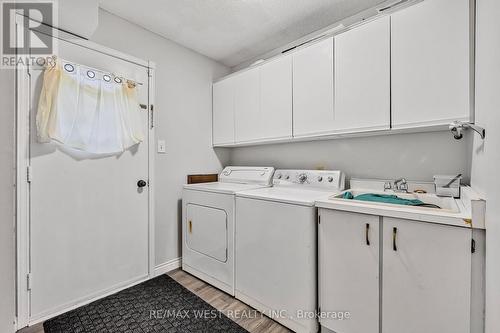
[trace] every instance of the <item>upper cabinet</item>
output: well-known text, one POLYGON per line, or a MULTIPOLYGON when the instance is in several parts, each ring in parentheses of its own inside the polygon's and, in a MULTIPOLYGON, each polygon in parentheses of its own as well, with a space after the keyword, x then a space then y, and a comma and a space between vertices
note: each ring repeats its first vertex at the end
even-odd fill
POLYGON ((390 128, 390 18, 386 16, 341 34, 335 36, 335 107, 334 128, 341 132, 349 132, 386 129, 390 128))
POLYGON ((213 85, 213 138, 214 145, 229 145, 237 143, 257 142, 265 140, 288 139, 292 137, 292 61, 291 56, 284 56, 257 67, 246 70, 224 79, 213 85))
POLYGON ((248 70, 237 75, 230 79, 234 82, 234 91, 235 137, 235 142, 243 142, 252 140, 258 138, 260 131, 261 116, 260 107, 260 70, 248 70))
POLYGON ((261 107, 261 115, 260 138, 265 139, 269 139, 292 138, 292 57, 288 55, 283 57, 273 60, 261 66, 260 72, 261 74, 261 93, 260 97, 261 107))
POLYGON ((294 136, 302 136, 324 134, 335 130, 334 103, 333 46, 333 38, 328 38, 299 50, 293 54, 293 132, 294 136))
POLYGON ((335 36, 313 41, 285 54, 230 76, 214 84, 213 119, 213 141, 215 146, 222 146, 335 136, 372 131, 389 131, 393 129, 409 129, 413 131, 429 128, 447 129, 447 125, 453 121, 473 121, 473 53, 473 27, 469 0, 423 0, 393 13, 381 16, 340 33, 335 36))
POLYGON ((392 66, 392 113, 393 127, 398 128, 432 125, 446 124, 453 120, 470 120, 471 116, 471 41, 469 5, 469 0, 426 0, 392 14, 392 52, 391 56, 392 66))
POLYGON ((234 143, 234 82, 229 78, 213 84, 213 146, 222 145, 234 143))

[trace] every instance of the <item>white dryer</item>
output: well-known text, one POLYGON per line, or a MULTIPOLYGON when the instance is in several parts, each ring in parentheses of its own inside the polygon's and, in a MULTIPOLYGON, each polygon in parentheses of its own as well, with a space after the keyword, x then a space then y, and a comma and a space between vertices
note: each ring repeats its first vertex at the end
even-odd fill
POLYGON ((226 167, 219 176, 219 182, 212 183, 190 184, 184 186, 183 195, 182 255, 182 269, 234 296, 234 228, 235 194, 239 191, 268 187, 272 185, 272 177, 275 169, 271 167, 226 167))
POLYGON ((238 192, 236 196, 236 220, 235 254, 236 258, 235 285, 235 296, 239 299, 296 332, 314 333, 318 331, 318 320, 315 316, 318 308, 317 293, 317 211, 315 207, 315 201, 338 193, 344 189, 344 174, 339 171, 277 170, 274 175, 274 187, 238 192))

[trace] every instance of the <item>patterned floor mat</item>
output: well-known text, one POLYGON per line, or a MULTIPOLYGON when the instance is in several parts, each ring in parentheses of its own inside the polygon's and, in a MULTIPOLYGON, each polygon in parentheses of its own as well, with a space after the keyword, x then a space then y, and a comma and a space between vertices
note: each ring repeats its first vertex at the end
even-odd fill
POLYGON ((130 332, 135 333, 158 332, 180 333, 197 332, 203 333, 218 332, 243 333, 247 331, 215 309, 210 305, 166 275, 163 275, 61 315, 45 322, 43 326, 46 333, 67 333, 90 332, 94 333, 107 332, 130 332))

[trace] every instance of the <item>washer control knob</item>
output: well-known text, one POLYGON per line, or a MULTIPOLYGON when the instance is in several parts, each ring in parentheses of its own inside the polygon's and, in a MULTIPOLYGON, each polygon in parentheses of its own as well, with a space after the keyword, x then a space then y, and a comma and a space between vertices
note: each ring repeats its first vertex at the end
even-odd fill
POLYGON ((288 175, 284 178, 288 180, 290 177, 289 175, 288 175))
POLYGON ((301 183, 304 183, 307 179, 307 175, 304 173, 300 174, 299 174, 297 179, 299 179, 297 180, 301 183))
POLYGON ((331 182, 329 183, 333 182, 333 177, 331 176, 329 176, 327 180, 329 181, 327 182, 331 182))
POLYGON ((317 177, 318 182, 322 182, 323 178, 322 176, 318 176, 318 179, 317 177))
POLYGON ((277 174, 276 178, 281 179, 282 177, 282 175, 281 174, 277 174))

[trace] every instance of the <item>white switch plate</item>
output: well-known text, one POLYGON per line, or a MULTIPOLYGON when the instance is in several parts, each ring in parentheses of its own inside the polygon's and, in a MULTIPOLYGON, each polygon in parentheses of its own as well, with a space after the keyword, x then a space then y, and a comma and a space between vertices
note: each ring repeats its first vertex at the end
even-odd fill
POLYGON ((157 145, 157 152, 160 153, 166 153, 166 144, 165 140, 159 139, 157 145))

